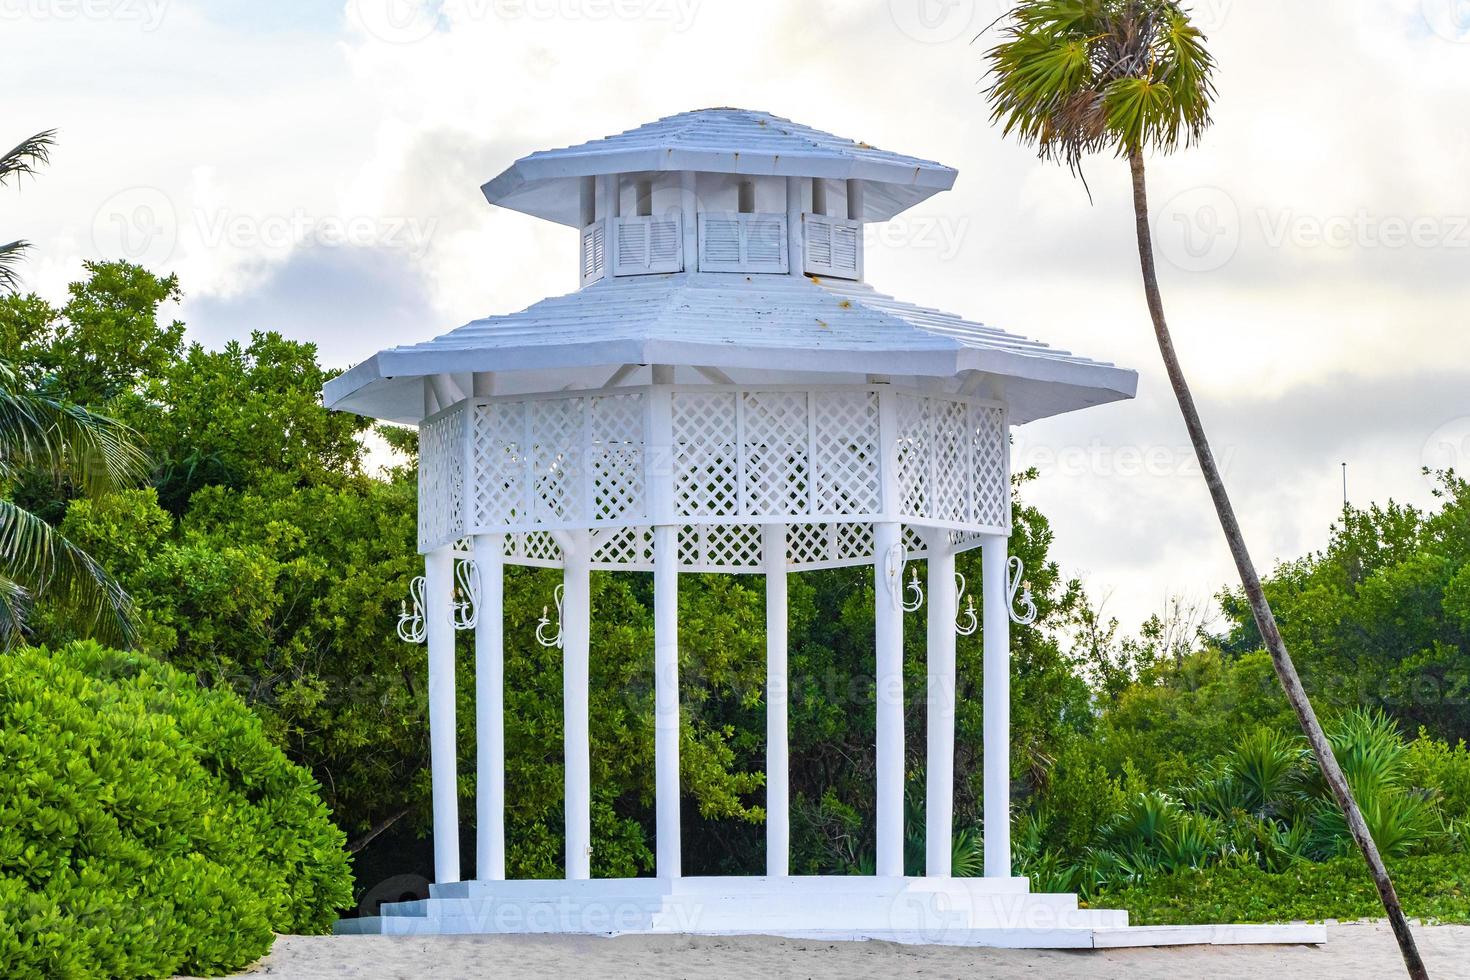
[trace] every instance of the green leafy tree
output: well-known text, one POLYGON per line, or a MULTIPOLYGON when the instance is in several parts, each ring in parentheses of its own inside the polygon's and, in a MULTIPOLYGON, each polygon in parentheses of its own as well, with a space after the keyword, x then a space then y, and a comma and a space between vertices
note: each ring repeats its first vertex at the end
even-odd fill
POLYGON ((1252 612, 1283 687, 1379 889, 1411 977, 1428 976, 1383 861, 1303 687, 1274 618, 1246 544, 1169 331, 1157 278, 1146 187, 1145 152, 1168 153, 1198 141, 1211 123, 1214 61, 1200 32, 1177 0, 1023 0, 1009 14, 1001 41, 987 54, 993 83, 987 91, 994 120, 1023 143, 1038 148, 1042 158, 1063 162, 1076 174, 1087 156, 1109 150, 1128 162, 1131 171, 1136 235, 1146 298, 1160 352, 1252 612))

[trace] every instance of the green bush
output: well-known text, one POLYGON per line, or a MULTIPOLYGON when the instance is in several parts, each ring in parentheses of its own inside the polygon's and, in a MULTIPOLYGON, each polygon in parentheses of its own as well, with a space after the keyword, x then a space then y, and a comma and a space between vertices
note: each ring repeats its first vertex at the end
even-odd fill
POLYGON ((351 877, 342 833, 331 823, 312 777, 267 740, 255 715, 230 691, 201 689, 191 676, 147 658, 80 642, 54 653, 34 648, 0 656, 0 977, 159 977, 185 971, 209 975, 235 970, 269 951, 274 932, 321 932, 351 900, 351 877))
MULTIPOLYGON (((1219 865, 1199 870, 1182 870, 1099 895, 1091 904, 1097 908, 1127 909, 1133 925, 1276 922, 1302 920, 1377 918, 1384 914, 1379 897, 1362 859, 1355 855, 1321 863, 1296 862, 1284 873, 1271 873, 1252 865, 1219 865)), ((1446 922, 1470 922, 1470 858, 1463 855, 1428 855, 1389 861, 1389 870, 1407 915, 1446 922)))

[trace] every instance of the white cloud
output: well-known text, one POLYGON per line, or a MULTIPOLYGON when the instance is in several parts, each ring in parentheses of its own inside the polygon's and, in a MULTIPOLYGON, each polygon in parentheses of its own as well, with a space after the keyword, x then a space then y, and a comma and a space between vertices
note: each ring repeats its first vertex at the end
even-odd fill
MULTIPOLYGON (((410 0, 347 0, 275 8, 233 0, 171 0, 150 20, 122 16, 136 0, 88 6, 110 16, 58 17, 64 4, 30 1, 3 7, 6 64, 16 76, 43 79, 9 108, 11 137, 59 126, 62 140, 50 171, 3 200, 5 229, 37 243, 27 275, 40 291, 58 296, 86 258, 115 257, 126 234, 155 266, 181 272, 192 333, 209 341, 279 325, 317 341, 337 364, 574 287, 574 240, 566 230, 485 206, 477 186, 524 152, 594 137, 684 109, 725 103, 767 109, 819 127, 960 167, 958 187, 903 216, 908 225, 869 254, 869 276, 879 288, 1143 370, 1141 399, 1023 431, 1023 443, 1177 449, 1185 443, 1161 376, 1140 297, 1124 167, 1108 157, 1088 163, 1094 205, 1067 173, 1004 141, 989 123, 981 94, 985 38, 970 40, 1004 6, 996 0, 821 2, 702 0, 443 0, 415 21, 410 0)), ((1198 0, 1222 68, 1217 123, 1202 146, 1151 164, 1153 202, 1227 200, 1234 246, 1220 267, 1194 272, 1166 262, 1179 241, 1160 240, 1168 311, 1211 427, 1232 458, 1230 480, 1262 564, 1320 545, 1340 500, 1338 462, 1348 458, 1356 497, 1425 499, 1417 468, 1423 442, 1444 422, 1470 414, 1469 250, 1453 246, 1453 221, 1470 213, 1470 128, 1465 112, 1470 44, 1449 36, 1439 0, 1256 3, 1198 0), (1383 232, 1437 221, 1438 243, 1384 247, 1383 232)), ((1112 608, 1132 620, 1157 607, 1169 586, 1204 594, 1232 576, 1202 488, 1192 475, 1107 475, 1046 473, 1031 493, 1057 523, 1059 558, 1114 594, 1112 608)), ((1166 217, 1178 231, 1211 232, 1199 207, 1166 217)))

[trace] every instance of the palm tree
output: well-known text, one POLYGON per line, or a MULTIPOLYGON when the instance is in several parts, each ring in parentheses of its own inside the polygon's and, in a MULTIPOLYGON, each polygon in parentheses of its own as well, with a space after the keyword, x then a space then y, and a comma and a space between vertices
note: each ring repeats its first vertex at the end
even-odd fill
MULTIPOLYGON (((48 130, 27 139, 0 157, 0 186, 4 186, 8 181, 36 173, 39 167, 49 162, 50 150, 54 143, 54 131, 48 130)), ((15 266, 30 244, 23 239, 0 245, 0 290, 12 292, 19 287, 15 266)))
POLYGON ((1367 862, 1411 977, 1428 977, 1383 861, 1299 678, 1266 599, 1170 336, 1157 280, 1145 179, 1145 151, 1168 153, 1198 141, 1211 123, 1214 63, 1202 35, 1176 0, 1023 0, 1003 18, 1002 40, 986 54, 992 84, 986 91, 994 122, 1048 160, 1064 163, 1078 176, 1084 157, 1105 150, 1127 160, 1131 171, 1137 241, 1147 302, 1160 352, 1248 601, 1279 678, 1353 838, 1367 862))
MULTIPOLYGON (((13 365, 0 360, 0 486, 13 487, 21 474, 41 472, 66 480, 81 493, 95 495, 136 483, 143 475, 145 458, 126 426, 74 404, 31 390, 13 365)), ((43 521, 7 496, 0 497, 0 648, 8 648, 20 639, 33 602, 44 594, 75 614, 82 629, 103 639, 128 645, 134 638, 130 600, 118 583, 92 558, 43 521)), ((12 178, 31 174, 48 161, 54 133, 47 131, 25 141, 0 158, 0 186, 12 178)), ((23 240, 0 246, 0 292, 13 292, 18 283, 15 265, 28 246, 23 240)))

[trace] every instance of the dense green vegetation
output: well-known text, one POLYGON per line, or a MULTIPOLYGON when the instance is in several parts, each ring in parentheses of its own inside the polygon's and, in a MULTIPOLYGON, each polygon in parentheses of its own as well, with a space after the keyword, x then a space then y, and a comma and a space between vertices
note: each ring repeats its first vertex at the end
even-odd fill
MULTIPOLYGON (((428 792, 425 651, 393 636, 398 603, 416 572, 412 434, 322 410, 318 391, 328 377, 312 346, 265 332, 214 351, 185 343, 183 326, 159 318, 180 287, 127 264, 98 264, 59 307, 34 297, 0 298, 0 350, 29 385, 128 422, 153 460, 143 486, 92 498, 49 479, 17 477, 10 494, 97 558, 133 597, 139 652, 194 675, 206 689, 231 688, 253 709, 267 738, 316 777, 333 818, 359 853, 359 895, 392 873, 427 871, 428 792)), ((1035 626, 1014 629, 1013 762, 1018 867, 1043 886, 1077 888, 1099 905, 1123 903, 1145 919, 1299 916, 1307 893, 1289 883, 1352 873, 1338 858, 1343 841, 1264 653, 1259 651, 1239 599, 1226 595, 1227 624, 1213 637, 1155 620, 1130 639, 1091 612, 1080 586, 1063 578, 1048 556, 1052 533, 1043 515, 1024 505, 1018 484, 1013 551, 1023 557, 1041 614, 1035 626), (1190 875, 1219 883, 1220 905, 1188 905, 1190 875)), ((1427 868, 1421 893, 1404 889, 1410 914, 1460 916, 1452 897, 1434 900, 1440 881, 1461 881, 1470 798, 1469 723, 1457 679, 1467 670, 1470 492, 1451 476, 1434 515, 1397 507, 1347 512, 1327 551, 1284 568, 1269 585, 1289 640, 1334 737, 1363 751, 1351 774, 1400 868, 1427 868)), ((871 868, 873 783, 872 581, 857 569, 794 576, 791 583, 793 872, 851 873, 871 868)), ((758 580, 692 575, 681 584, 685 871, 752 874, 764 866, 764 601, 758 580)), ((653 773, 651 580, 646 575, 593 575, 592 727, 594 874, 640 874, 652 870, 653 773)), ((562 865, 560 656, 534 643, 532 630, 557 580, 554 572, 513 568, 506 578, 509 873, 554 877, 562 865)), ((981 799, 980 636, 960 639, 955 828, 957 867, 975 867, 981 799)), ((923 862, 923 617, 910 617, 907 650, 910 871, 923 862)), ((473 680, 467 639, 459 659, 462 825, 473 824, 473 680)), ((39 603, 26 637, 56 650, 87 631, 61 604, 39 603)), ((975 556, 961 556, 960 570, 976 580, 975 556)))
POLYGON ((312 778, 266 737, 258 718, 230 691, 201 689, 193 677, 152 659, 81 643, 59 650, 25 649, 0 656, 0 973, 7 977, 166 977, 180 971, 210 975, 242 967, 268 951, 275 932, 322 932, 351 897, 351 879, 341 831, 332 824, 312 778))

